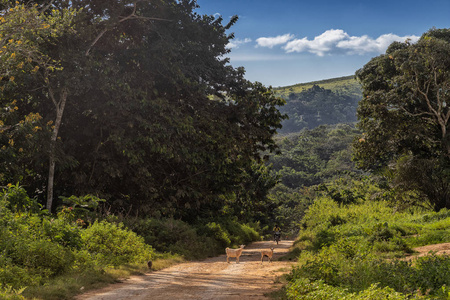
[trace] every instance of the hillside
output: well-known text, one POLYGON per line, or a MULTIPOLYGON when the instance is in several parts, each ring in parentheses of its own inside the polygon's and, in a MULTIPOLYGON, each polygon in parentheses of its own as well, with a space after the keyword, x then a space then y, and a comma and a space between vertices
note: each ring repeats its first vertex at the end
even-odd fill
POLYGON ((353 76, 343 77, 301 84, 275 89, 276 95, 282 97, 287 101, 286 105, 280 108, 280 111, 288 115, 289 119, 283 121, 283 127, 279 132, 282 134, 297 132, 305 128, 312 129, 322 125, 329 125, 343 123, 352 123, 356 121, 356 111, 358 103, 362 96, 360 85, 353 76))
POLYGON ((301 83, 289 86, 274 88, 276 95, 288 99, 290 93, 299 93, 309 89, 315 85, 317 85, 321 87, 332 91, 337 94, 343 94, 351 96, 361 96, 361 89, 360 85, 353 75, 348 76, 328 79, 324 80, 305 83, 301 83))

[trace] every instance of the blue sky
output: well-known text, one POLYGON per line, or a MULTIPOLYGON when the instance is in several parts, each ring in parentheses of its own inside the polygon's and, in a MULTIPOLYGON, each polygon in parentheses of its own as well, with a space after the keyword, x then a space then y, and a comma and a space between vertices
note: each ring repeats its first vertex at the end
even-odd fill
POLYGON ((348 1, 328 0, 303 1, 297 0, 196 0, 200 7, 197 12, 201 14, 220 14, 226 23, 232 15, 239 15, 239 22, 229 30, 235 34, 235 38, 229 46, 231 63, 234 67, 243 66, 246 70, 246 78, 252 81, 258 81, 268 86, 283 86, 343 76, 352 75, 373 57, 385 52, 387 46, 395 40, 404 41, 408 38, 414 41, 431 28, 450 28, 450 0, 397 0, 352 0, 348 1))

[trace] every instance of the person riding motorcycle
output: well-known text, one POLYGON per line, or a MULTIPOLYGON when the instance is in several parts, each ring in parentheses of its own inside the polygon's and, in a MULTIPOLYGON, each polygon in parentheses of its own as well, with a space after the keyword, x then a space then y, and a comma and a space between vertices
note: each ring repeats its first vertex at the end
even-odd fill
POLYGON ((275 225, 274 229, 273 227, 274 240, 275 242, 278 236, 278 240, 282 239, 281 238, 281 228, 277 225, 275 225))

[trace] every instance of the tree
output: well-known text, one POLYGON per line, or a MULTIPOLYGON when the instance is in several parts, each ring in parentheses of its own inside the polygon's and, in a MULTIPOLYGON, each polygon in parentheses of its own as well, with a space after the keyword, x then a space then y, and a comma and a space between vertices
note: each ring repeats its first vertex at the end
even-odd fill
MULTIPOLYGON (((68 95, 64 113, 64 121, 59 131, 57 175, 55 179, 55 194, 66 197, 75 194, 94 194, 106 199, 114 209, 132 210, 139 213, 183 216, 190 209, 198 211, 225 194, 232 194, 240 190, 254 164, 263 164, 262 152, 277 149, 272 138, 284 117, 277 108, 285 102, 274 96, 271 89, 245 80, 243 68, 233 68, 225 56, 229 51, 226 46, 233 35, 225 32, 237 21, 235 17, 223 26, 223 18, 195 14, 196 2, 188 0, 176 1, 147 0, 143 1, 110 1, 98 0, 76 1, 55 0, 51 1, 35 1, 48 4, 48 14, 52 15, 69 8, 77 12, 73 21, 74 34, 62 36, 57 43, 45 43, 41 46, 48 55, 59 62, 62 70, 51 77, 49 86, 54 89, 53 95, 68 95)), ((45 123, 58 113, 49 101, 37 101, 52 96, 38 88, 38 81, 27 82, 26 94, 37 104, 25 109, 40 113, 45 123)))
POLYGON ((356 168, 354 162, 351 161, 351 147, 352 141, 360 132, 350 125, 344 124, 338 124, 333 126, 329 125, 322 125, 312 130, 305 129, 298 133, 279 138, 278 142, 281 154, 276 155, 272 155, 269 161, 273 166, 273 171, 280 177, 280 181, 288 188, 296 189, 306 186, 311 186, 332 180, 338 177, 346 176, 357 177, 361 175, 356 168))
POLYGON ((4 143, 2 150, 7 167, 3 171, 2 177, 6 176, 5 172, 10 173, 7 179, 19 179, 11 167, 14 157, 20 156, 24 148, 17 145, 30 144, 32 137, 37 135, 38 131, 52 130, 49 145, 48 155, 49 159, 48 192, 48 207, 51 208, 53 193, 53 182, 56 156, 55 158, 56 145, 67 96, 67 89, 63 88, 58 100, 54 92, 54 87, 51 83, 54 73, 61 70, 59 62, 50 56, 43 45, 53 43, 63 35, 70 31, 70 27, 75 11, 67 9, 47 14, 48 6, 26 5, 18 2, 12 3, 5 2, 0 19, 0 39, 1 55, 0 78, 5 78, 0 87, 2 92, 1 100, 6 112, 2 114, 0 122, 0 130, 8 140, 8 144, 4 143), (40 84, 38 88, 46 92, 46 98, 54 104, 56 112, 56 117, 53 123, 40 124, 42 117, 39 112, 29 111, 25 114, 18 115, 19 105, 17 97, 27 105, 33 106, 34 99, 27 98, 23 93, 17 92, 23 89, 27 90, 26 83, 30 79, 40 84), (14 147, 15 142, 19 143, 14 147))
POLYGON ((305 128, 312 129, 323 124, 336 124, 356 121, 356 112, 357 104, 361 97, 355 96, 348 93, 348 95, 335 92, 331 90, 322 88, 317 85, 313 85, 310 89, 305 90, 299 93, 289 93, 289 100, 286 105, 279 109, 289 115, 289 120, 283 121, 283 128, 279 131, 282 133, 288 133, 297 132, 305 128))
POLYGON ((417 43, 413 44, 408 41, 401 43, 396 42, 390 45, 385 54, 374 58, 355 74, 363 85, 363 98, 360 102, 358 109, 359 126, 363 131, 363 135, 354 143, 355 157, 362 168, 376 171, 388 167, 395 169, 398 174, 396 178, 397 185, 406 190, 415 190, 429 199, 435 209, 450 208, 450 189, 449 164, 450 160, 449 127, 450 111, 447 105, 450 100, 450 30, 431 29, 421 37, 417 43), (420 168, 423 172, 423 176, 405 176, 408 172, 416 173, 420 168))

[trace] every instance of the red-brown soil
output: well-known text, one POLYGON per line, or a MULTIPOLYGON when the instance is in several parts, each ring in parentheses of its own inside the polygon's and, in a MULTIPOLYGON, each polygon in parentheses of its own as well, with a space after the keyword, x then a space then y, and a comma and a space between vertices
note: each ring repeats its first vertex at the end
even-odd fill
POLYGON ((99 300, 142 299, 155 300, 162 299, 166 300, 183 299, 268 299, 263 295, 282 287, 278 280, 281 275, 290 271, 295 262, 283 261, 276 261, 276 259, 286 254, 294 242, 285 240, 277 244, 271 241, 256 242, 245 248, 238 264, 232 258, 228 264, 225 255, 208 259, 203 261, 182 263, 159 271, 149 273, 142 276, 134 276, 120 283, 109 286, 103 289, 94 291, 78 296, 77 300, 99 300), (266 256, 262 264, 260 250, 269 248, 274 246, 274 261, 269 263, 266 256))

